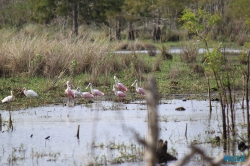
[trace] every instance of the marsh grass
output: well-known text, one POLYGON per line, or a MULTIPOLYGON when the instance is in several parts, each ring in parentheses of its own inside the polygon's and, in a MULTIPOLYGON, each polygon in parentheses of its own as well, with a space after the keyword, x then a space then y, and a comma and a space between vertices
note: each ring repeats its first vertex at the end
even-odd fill
MULTIPOLYGON (((153 56, 146 54, 138 54, 132 51, 143 49, 150 50, 160 49, 163 44, 154 46, 147 41, 143 42, 138 40, 133 42, 123 41, 119 43, 115 42, 110 42, 104 31, 89 27, 79 27, 79 35, 75 37, 71 37, 68 30, 37 25, 28 25, 22 29, 0 29, 0 48, 0 97, 4 99, 13 89, 15 99, 11 104, 11 109, 14 110, 18 107, 26 107, 60 103, 65 100, 66 81, 70 80, 74 86, 80 86, 83 90, 90 81, 94 87, 101 90, 108 96, 114 96, 111 89, 114 82, 113 76, 117 75, 121 82, 129 87, 128 100, 133 99, 132 96, 136 89, 130 87, 136 78, 139 80, 142 87, 150 74, 154 74, 159 86, 159 92, 163 98, 173 93, 206 93, 206 80, 203 73, 206 67, 202 61, 203 55, 197 54, 197 46, 200 44, 194 41, 185 44, 186 53, 179 56, 174 54, 171 60, 163 60, 161 54, 157 54, 153 56), (28 89, 32 89, 38 93, 39 97, 31 102, 23 95, 22 90, 23 86, 28 89), (132 50, 131 54, 115 54, 114 51, 124 49, 132 50)), ((238 59, 234 60, 230 56, 227 61, 232 61, 229 67, 236 66, 240 68, 244 59, 244 55, 240 64, 238 59)), ((241 89, 241 72, 235 74, 239 81, 235 81, 235 87, 241 89)), ((215 81, 211 79, 211 86, 215 86, 215 81)), ((5 109, 5 104, 0 106, 5 109)), ((229 71, 228 67, 227 69, 221 72, 229 71)), ((113 99, 113 97, 107 97, 107 99, 113 99)), ((166 48, 170 47, 166 44, 166 48)))
POLYGON ((165 115, 163 115, 159 117, 159 121, 162 122, 166 122, 167 123, 169 121, 167 116, 165 115))
POLYGON ((199 46, 197 42, 198 41, 187 41, 189 42, 184 42, 183 45, 183 51, 180 55, 181 61, 188 63, 193 63, 197 61, 198 52, 199 46))
POLYGON ((152 44, 146 43, 148 42, 143 42, 139 40, 135 40, 135 41, 124 42, 120 42, 115 48, 117 50, 128 50, 133 51, 142 50, 155 51, 157 49, 156 46, 155 46, 152 44))
POLYGON ((45 152, 47 151, 36 152, 32 151, 32 155, 31 153, 32 158, 36 158, 49 157, 54 157, 56 160, 59 155, 60 157, 60 152, 45 152))
POLYGON ((66 36, 62 36, 61 32, 50 33, 50 28, 47 33, 34 33, 29 27, 28 30, 26 29, 18 31, 14 31, 12 35, 8 35, 10 36, 8 40, 4 41, 1 45, 2 54, 1 58, 2 62, 4 62, 0 69, 0 73, 5 76, 21 75, 30 76, 43 76, 47 78, 52 78, 58 75, 62 72, 66 72, 66 74, 79 74, 85 71, 90 72, 95 74, 95 70, 98 70, 103 64, 99 61, 103 62, 105 58, 104 54, 108 51, 108 40, 101 35, 97 36, 99 38, 93 41, 92 39, 96 37, 93 33, 82 33, 81 38, 69 38, 66 36))
POLYGON ((112 156, 111 158, 107 156, 107 158, 105 155, 99 156, 95 156, 94 164, 102 164, 107 165, 111 163, 112 164, 117 164, 127 162, 136 162, 143 161, 144 159, 145 152, 145 148, 142 146, 131 143, 127 144, 123 143, 125 142, 117 143, 114 141, 110 141, 106 146, 104 143, 100 143, 92 142, 92 147, 95 148, 107 148, 115 152, 112 156))

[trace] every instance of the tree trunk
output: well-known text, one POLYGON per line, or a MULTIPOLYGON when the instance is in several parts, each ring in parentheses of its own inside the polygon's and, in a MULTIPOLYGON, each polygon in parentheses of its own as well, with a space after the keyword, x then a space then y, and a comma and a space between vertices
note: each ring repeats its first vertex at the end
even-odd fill
POLYGON ((161 29, 159 25, 160 24, 160 20, 158 17, 158 20, 157 25, 155 22, 153 29, 153 41, 156 41, 154 42, 159 41, 161 40, 161 29))
POLYGON ((161 29, 158 25, 156 31, 156 41, 160 41, 161 39, 161 29))
POLYGON ((214 71, 213 71, 215 78, 217 87, 219 90, 219 86, 220 87, 223 89, 221 90, 222 92, 219 91, 219 95, 220 101, 222 111, 222 115, 223 131, 223 139, 226 139, 227 137, 226 130, 227 132, 226 127, 226 117, 225 106, 224 95, 225 97, 224 93, 225 91, 221 83, 220 82, 220 86, 219 84, 220 81, 218 75, 217 77, 217 73, 214 71))
POLYGON ((244 105, 245 100, 244 102, 245 98, 245 88, 246 90, 245 81, 245 75, 243 74, 242 78, 243 76, 243 88, 242 101, 242 107, 240 108, 244 109, 245 106, 244 105))
POLYGON ((77 20, 78 16, 77 6, 77 2, 75 1, 73 1, 73 24, 72 35, 76 35, 77 37, 78 33, 78 24, 77 20))
POLYGON ((210 87, 210 83, 209 76, 207 76, 207 81, 208 91, 209 105, 209 109, 211 113, 212 110, 211 97, 210 87))
POLYGON ((116 18, 116 40, 121 40, 121 25, 119 17, 117 20, 116 18))
POLYGON ((223 138, 226 139, 227 138, 226 129, 226 118, 225 107, 226 106, 222 105, 222 114, 223 128, 223 138))
POLYGON ((160 16, 159 16, 157 24, 156 35, 156 40, 159 41, 161 40, 161 33, 160 20, 160 16))
POLYGON ((112 41, 112 32, 110 19, 108 19, 108 23, 109 35, 109 41, 112 41))
POLYGON ((149 166, 155 166, 156 164, 156 151, 158 139, 158 111, 159 95, 157 89, 157 84, 155 78, 154 78, 151 76, 150 80, 149 78, 148 91, 146 95, 147 104, 148 118, 148 130, 147 134, 146 145, 147 145, 145 153, 146 159, 146 165, 149 166))
POLYGON ((2 132, 2 118, 0 113, 0 132, 2 132))
POLYGON ((232 95, 231 84, 230 85, 229 75, 227 79, 228 79, 228 84, 229 98, 230 105, 231 115, 231 119, 232 127, 233 135, 235 135, 235 124, 234 109, 234 103, 232 95))
POLYGON ((249 99, 248 94, 249 96, 248 92, 249 94, 248 90, 249 76, 249 63, 250 49, 248 52, 248 62, 247 71, 246 82, 246 86, 245 84, 246 88, 246 103, 247 117, 247 129, 248 141, 250 138, 250 129, 249 114, 249 99))
POLYGON ((154 23, 153 27, 153 30, 152 35, 153 41, 156 41, 156 25, 154 23))
POLYGON ((129 23, 128 39, 129 40, 135 40, 133 26, 131 20, 129 23))

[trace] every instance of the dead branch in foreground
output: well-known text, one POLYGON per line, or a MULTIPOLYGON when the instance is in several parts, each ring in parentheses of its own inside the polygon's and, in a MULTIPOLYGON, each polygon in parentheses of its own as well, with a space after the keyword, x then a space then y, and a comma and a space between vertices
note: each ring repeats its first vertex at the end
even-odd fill
POLYGON ((158 138, 158 129, 157 116, 158 106, 159 96, 158 94, 156 80, 151 76, 149 80, 148 89, 148 90, 146 94, 147 106, 148 106, 147 111, 148 109, 148 129, 146 141, 146 150, 145 154, 147 165, 148 166, 155 166, 157 157, 156 156, 156 150, 158 138))
POLYGON ((186 154, 184 158, 179 160, 179 161, 171 165, 172 166, 183 166, 196 154, 200 154, 204 160, 208 162, 209 164, 207 165, 212 166, 220 166, 223 161, 224 157, 224 154, 223 153, 218 156, 214 159, 212 159, 205 154, 204 151, 199 148, 195 146, 191 145, 191 151, 187 154, 186 154))
MULTIPOLYGON (((147 166, 155 166, 157 161, 156 150, 157 150, 158 134, 158 125, 157 116, 159 96, 158 94, 156 81, 152 76, 149 80, 148 89, 146 96, 147 103, 148 109, 147 107, 148 113, 148 131, 146 141, 145 143, 142 139, 140 139, 138 135, 135 135, 138 141, 145 145, 146 147, 145 155, 146 159, 147 166)), ((215 158, 213 159, 212 159, 205 154, 204 151, 199 148, 195 146, 191 145, 191 150, 185 157, 174 164, 171 166, 183 166, 187 163, 188 163, 191 158, 196 154, 198 154, 202 156, 204 160, 208 162, 210 166, 218 166, 223 162, 224 156, 225 155, 221 154, 215 158)))

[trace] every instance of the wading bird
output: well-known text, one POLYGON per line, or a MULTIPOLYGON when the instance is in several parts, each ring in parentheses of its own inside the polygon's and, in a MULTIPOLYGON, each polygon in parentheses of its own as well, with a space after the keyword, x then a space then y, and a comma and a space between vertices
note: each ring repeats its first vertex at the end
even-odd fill
POLYGON ((34 97, 38 97, 38 95, 35 91, 31 90, 27 90, 24 86, 23 91, 26 97, 30 97, 28 98, 34 97))
POLYGON ((5 97, 2 101, 2 103, 8 103, 12 101, 13 101, 14 98, 12 90, 11 92, 10 90, 11 94, 12 95, 5 97))
POLYGON ((82 98, 89 99, 94 98, 94 95, 89 92, 81 92, 81 88, 80 87, 76 88, 78 89, 79 96, 84 97, 82 98))
POLYGON ((115 85, 113 85, 113 89, 112 89, 117 97, 119 98, 117 99, 121 102, 122 99, 126 97, 126 94, 125 93, 121 91, 117 91, 115 88, 115 85))
POLYGON ((134 86, 135 83, 136 85, 136 91, 140 96, 141 101, 142 99, 142 97, 146 94, 144 89, 139 87, 138 84, 138 80, 135 80, 133 84, 130 86, 134 86))
POLYGON ((77 87, 77 89, 72 90, 75 95, 75 97, 77 97, 81 96, 81 88, 79 87, 77 87))
POLYGON ((127 87, 120 82, 116 76, 114 76, 115 84, 116 88, 120 91, 125 92, 127 91, 127 87))
POLYGON ((86 99, 90 99, 94 98, 94 95, 90 94, 92 93, 86 92, 82 92, 82 89, 79 87, 78 86, 76 90, 73 90, 73 92, 74 92, 76 96, 80 96, 86 99))
POLYGON ((24 93, 26 97, 30 98, 30 102, 31 102, 31 98, 36 97, 38 97, 38 95, 35 91, 31 90, 27 90, 24 86, 23 90, 23 94, 24 93))
POLYGON ((97 97, 98 96, 104 96, 104 93, 97 89, 93 89, 92 84, 93 83, 89 83, 87 87, 86 86, 86 90, 89 86, 91 91, 91 92, 93 95, 97 97))
POLYGON ((68 98, 68 102, 70 102, 71 98, 74 99, 75 98, 75 94, 74 93, 71 89, 71 85, 70 85, 69 81, 66 82, 67 86, 67 90, 66 88, 65 93, 66 94, 68 98))
POLYGON ((94 95, 88 92, 82 92, 81 95, 83 98, 88 99, 94 98, 94 95))

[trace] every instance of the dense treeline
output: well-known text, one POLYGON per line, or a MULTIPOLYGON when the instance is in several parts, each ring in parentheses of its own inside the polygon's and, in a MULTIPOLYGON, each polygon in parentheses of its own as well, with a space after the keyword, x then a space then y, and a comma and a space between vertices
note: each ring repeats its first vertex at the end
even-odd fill
MULTIPOLYGON (((175 41, 187 35, 187 33, 181 29, 183 23, 179 20, 185 8, 189 8, 193 11, 197 11, 200 8, 212 15, 217 14, 222 18, 220 22, 213 26, 205 29, 204 33, 205 33, 214 40, 226 41, 236 41, 242 45, 247 39, 248 30, 250 21, 250 15, 248 11, 248 0, 173 0, 135 0, 50 0, 1 0, 0 7, 0 28, 11 26, 20 27, 29 23, 51 25, 49 26, 58 25, 64 28, 72 28, 72 34, 78 35, 78 26, 93 24, 98 26, 107 28, 107 35, 112 39, 120 40, 124 38, 131 40, 138 38, 143 39, 152 39, 155 41, 175 41), (121 32, 126 32, 124 36, 121 32)), ((202 17, 200 21, 204 21, 202 17)))

